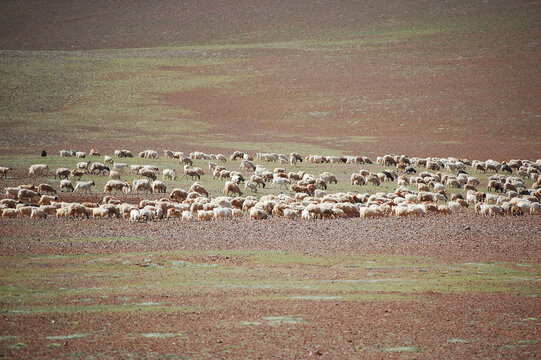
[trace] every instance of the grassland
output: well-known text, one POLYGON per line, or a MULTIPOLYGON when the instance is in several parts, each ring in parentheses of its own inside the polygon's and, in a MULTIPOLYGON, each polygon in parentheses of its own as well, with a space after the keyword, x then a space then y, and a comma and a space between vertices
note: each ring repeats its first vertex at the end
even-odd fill
MULTIPOLYGON (((389 168, 378 164, 355 165, 349 164, 313 164, 304 162, 294 166, 290 165, 280 165, 272 163, 267 163, 256 160, 255 164, 260 164, 271 171, 277 167, 284 168, 288 172, 294 172, 303 171, 317 176, 326 170, 337 176, 338 184, 328 184, 328 193, 343 192, 351 192, 370 193, 383 192, 387 193, 395 191, 396 182, 383 182, 377 187, 372 185, 358 186, 351 184, 351 174, 357 172, 361 169, 366 169, 373 172, 378 172, 389 168)), ((221 196, 225 181, 214 178, 208 169, 208 160, 195 160, 193 165, 201 168, 206 172, 199 180, 183 177, 183 170, 178 160, 161 157, 157 159, 126 158, 114 159, 121 163, 145 165, 149 164, 159 167, 158 177, 161 181, 161 170, 167 168, 176 170, 177 179, 173 181, 169 179, 164 180, 167 186, 168 193, 175 188, 189 189, 195 180, 199 181, 207 190, 212 197, 221 196)), ((49 165, 51 175, 34 178, 26 178, 26 182, 38 184, 43 182, 52 184, 55 188, 59 188, 60 179, 55 179, 54 174, 57 168, 66 167, 70 169, 76 168, 76 164, 81 161, 103 162, 103 157, 93 157, 86 159, 68 158, 57 155, 51 155, 46 158, 42 158, 38 156, 23 155, 9 156, 0 156, 0 163, 4 166, 10 166, 20 171, 22 176, 26 177, 27 170, 32 164, 45 163, 49 165)), ((285 193, 290 194, 289 190, 283 188, 272 188, 271 183, 267 183, 266 188, 259 188, 258 193, 253 193, 249 190, 243 191, 245 195, 251 195, 259 198, 264 195, 285 193)), ((109 176, 87 174, 83 176, 81 180, 93 180, 96 185, 93 192, 102 195, 105 183, 110 180, 109 176)), ((490 193, 486 187, 490 173, 473 171, 470 173, 482 182, 478 189, 490 193)), ((140 177, 131 171, 126 171, 121 176, 121 180, 130 182, 140 177)), ((223 165, 229 170, 238 170, 239 162, 228 161, 223 165)), ((11 185, 19 185, 14 179, 3 180, 4 186, 11 185)), ((462 189, 448 188, 449 193, 465 193, 462 189)), ((527 186, 531 186, 532 180, 525 180, 527 186)), ((164 194, 146 195, 153 197, 160 197, 164 194)), ((411 188, 416 190, 416 185, 412 183, 411 188)), ((245 176, 248 180, 249 176, 246 172, 245 176)), ((122 193, 117 195, 123 197, 122 193)))
MULTIPOLYGON (((380 156, 387 153, 479 159, 540 158, 540 6, 533 1, 468 2, 460 1, 319 1, 259 2, 173 1, 147 2, 75 1, 44 2, 0 2, 0 165, 14 168, 7 179, 0 179, 0 188, 25 183, 50 183, 59 188, 54 176, 26 177, 30 164, 47 163, 52 171, 60 167, 74 168, 79 159, 58 157, 58 149, 98 149, 106 156, 115 149, 193 151, 230 154, 232 150, 307 154, 380 156), (50 151, 47 158, 38 157, 42 148, 50 151)), ((282 219, 200 223, 175 220, 132 224, 119 219, 0 219, 0 358, 96 359, 415 358, 425 359, 448 358, 540 358, 541 272, 537 216, 493 218, 478 217, 469 209, 456 215, 420 218, 340 219, 305 222, 282 219)), ((394 192, 395 183, 358 187, 351 185, 349 176, 361 168, 376 172, 385 168, 378 165, 304 164, 283 167, 288 171, 333 172, 339 179, 327 191, 394 192)), ((193 162, 207 172, 200 181, 213 197, 221 195, 223 182, 209 176, 206 161, 193 162)), ((129 164, 149 164, 181 171, 177 160, 114 159, 129 164)), ((85 200, 99 202, 107 176, 84 175, 82 180, 94 180, 97 186, 85 200)), ((189 188, 194 180, 166 180, 168 188, 189 188)), ((116 195, 127 202, 168 195, 116 195)), ((267 187, 252 195, 290 193, 267 187)), ((81 195, 60 193, 60 200, 81 201, 81 195)), ((482 192, 490 174, 468 171, 482 181, 482 192)), ((227 169, 236 170, 239 162, 226 162, 227 169)), ((138 177, 126 172, 121 180, 130 181, 138 177)), ((103 156, 85 160, 103 162, 103 156)), ((263 163, 270 170, 279 165, 263 163)))
POLYGON ((535 13, 513 8, 489 14, 476 10, 463 17, 438 16, 431 19, 338 29, 310 32, 284 39, 269 33, 261 39, 234 35, 211 43, 158 45, 151 47, 62 51, 0 50, 1 85, 0 94, 0 153, 36 153, 40 148, 54 149, 82 145, 109 148, 112 142, 122 142, 141 150, 146 147, 209 148, 227 151, 234 149, 336 153, 377 153, 385 151, 424 155, 415 151, 428 151, 433 154, 483 157, 488 153, 474 145, 473 133, 483 142, 489 142, 498 156, 537 155, 530 147, 539 145, 538 106, 533 96, 539 84, 524 83, 523 79, 536 77, 530 56, 535 49, 535 13), (524 53, 517 65, 492 57, 494 51, 504 54, 524 53), (502 35, 509 47, 498 48, 491 37, 502 35), (522 41, 510 42, 508 34, 515 34, 522 41), (514 67, 523 69, 524 73, 515 73, 514 67))
MULTIPOLYGON (((173 344, 181 343, 181 349, 205 337, 205 331, 191 321, 172 323, 164 318, 176 319, 189 318, 191 314, 216 319, 209 327, 216 327, 225 338, 234 333, 267 333, 267 327, 291 331, 310 331, 326 325, 317 317, 302 308, 313 309, 328 305, 351 308, 365 308, 375 304, 425 307, 442 297, 480 296, 487 298, 506 296, 525 299, 541 296, 539 285, 541 270, 539 264, 509 263, 442 263, 436 259, 404 256, 352 255, 311 256, 293 252, 261 251, 211 251, 165 251, 145 253, 112 253, 105 255, 21 255, 1 258, 3 276, 0 280, 1 313, 7 322, 0 335, 0 347, 12 354, 30 353, 67 357, 62 344, 69 344, 86 356, 110 352, 110 337, 114 336, 124 343, 123 349, 133 351, 129 344, 144 339, 164 347, 152 356, 164 356, 173 344), (16 324, 34 320, 36 316, 67 323, 60 329, 53 322, 22 334, 16 324), (118 325, 109 328, 109 335, 82 319, 115 318, 118 325), (129 330, 121 330, 120 323, 136 314, 139 319, 161 318, 161 325, 148 322, 136 324, 129 330), (101 343, 99 349, 83 350, 86 344, 101 343), (283 313, 284 306, 291 313, 283 313), (219 303, 211 299, 221 299, 219 303)), ((356 342, 355 350, 375 355, 390 351, 423 353, 430 350, 423 342, 396 339, 392 342, 356 342)), ((250 350, 247 341, 237 341, 233 347, 223 347, 219 350, 203 348, 192 356, 200 356, 205 353, 224 356, 250 350)), ((474 343, 487 344, 480 334, 472 338, 463 335, 449 338, 449 344, 463 344, 458 348, 447 349, 454 353, 474 343)), ((537 339, 508 341, 509 344, 533 353, 537 339)), ((537 318, 512 315, 514 323, 529 328, 537 325, 537 318)), ((453 323, 467 320, 460 315, 453 323)), ((478 313, 485 311, 479 303, 478 313)), ((427 319, 416 319, 423 324, 427 319)), ((328 350, 337 355, 339 350, 328 350)))

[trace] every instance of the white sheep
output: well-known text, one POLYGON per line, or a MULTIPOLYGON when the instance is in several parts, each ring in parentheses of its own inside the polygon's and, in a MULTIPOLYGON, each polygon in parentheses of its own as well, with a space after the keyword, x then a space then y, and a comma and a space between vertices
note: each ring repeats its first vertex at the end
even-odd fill
POLYGON ((256 206, 250 209, 250 219, 258 220, 262 220, 267 219, 268 216, 266 212, 262 209, 256 206))
POLYGON ((114 162, 113 167, 114 170, 122 172, 123 171, 128 167, 128 164, 124 163, 115 163, 114 162))
POLYGON ((233 218, 233 216, 232 212, 230 208, 218 207, 216 208, 214 208, 214 218, 217 220, 229 220, 233 218))
POLYGON ((30 216, 31 219, 45 219, 47 216, 46 212, 43 209, 39 208, 32 208, 30 216))
POLYGON ((65 190, 70 191, 74 191, 74 188, 72 182, 69 180, 61 180, 60 185, 60 190, 63 191, 65 190))
POLYGON ((48 165, 46 164, 34 164, 30 166, 29 171, 29 176, 39 176, 46 175, 46 174, 49 169, 48 165))
POLYGON ((280 189, 283 185, 287 190, 288 188, 288 187, 291 183, 290 179, 278 177, 274 177, 273 181, 272 182, 272 186, 270 187, 274 188, 276 184, 277 185, 278 185, 280 189))
POLYGON ((169 169, 164 169, 163 171, 162 180, 165 180, 166 177, 174 181, 175 179, 176 181, 176 174, 175 170, 169 169))
POLYGON ((150 181, 147 179, 136 179, 132 181, 132 185, 131 187, 135 192, 139 193, 140 191, 152 193, 152 189, 150 181))
POLYGON ((246 181, 244 187, 245 190, 249 189, 253 192, 257 192, 257 184, 251 181, 246 181))
POLYGON ((529 213, 532 215, 537 215, 541 214, 541 204, 537 202, 535 202, 530 204, 529 213))
POLYGON ((130 212, 130 222, 139 222, 141 218, 141 216, 139 210, 135 209, 132 209, 130 212))
POLYGON ((152 183, 152 187, 153 193, 166 193, 166 190, 167 188, 165 183, 157 180, 152 183))
POLYGON ((95 182, 93 181, 77 181, 74 190, 74 192, 83 191, 86 193, 91 193, 91 187, 95 185, 95 182))
POLYGON ((110 177, 111 179, 120 180, 121 176, 120 172, 116 171, 117 170, 113 170, 111 171, 110 172, 110 177))
POLYGON ((239 168, 242 170, 251 171, 255 171, 256 169, 255 165, 250 161, 248 160, 242 160, 239 168))

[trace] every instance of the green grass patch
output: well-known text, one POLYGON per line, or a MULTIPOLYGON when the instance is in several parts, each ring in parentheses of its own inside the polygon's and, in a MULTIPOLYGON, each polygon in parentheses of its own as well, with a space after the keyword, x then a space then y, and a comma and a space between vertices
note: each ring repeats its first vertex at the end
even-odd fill
POLYGON ((193 297, 227 294, 231 306, 248 301, 423 301, 423 294, 433 292, 445 294, 462 293, 504 293, 522 296, 540 295, 541 264, 491 263, 472 263, 454 264, 442 263, 432 258, 397 256, 349 255, 315 256, 291 252, 269 251, 238 251, 164 251, 153 253, 110 254, 106 256, 89 255, 0 257, 3 275, 0 279, 0 300, 4 305, 1 313, 12 316, 29 314, 119 312, 179 312, 212 310, 209 306, 186 306, 179 300, 184 296, 193 297), (166 300, 161 297, 165 293, 175 296, 166 300))
POLYGON ((6 309, 0 310, 0 313, 8 316, 13 315, 49 314, 64 314, 87 313, 124 313, 128 312, 141 313, 175 313, 182 312, 205 311, 205 307, 193 306, 148 306, 132 304, 112 305, 95 304, 91 305, 80 304, 78 305, 65 306, 61 305, 57 306, 53 305, 49 306, 31 306, 19 307, 15 309, 6 309))
POLYGON ((219 66, 225 63, 219 60, 174 58, 170 57, 154 58, 140 57, 146 52, 136 50, 120 52, 111 50, 107 56, 93 56, 94 52, 36 52, 0 51, 0 62, 3 72, 3 85, 0 90, 0 114, 2 125, 9 130, 0 140, 0 149, 16 148, 21 147, 21 137, 31 140, 34 146, 49 146, 55 143, 67 142, 72 143, 78 140, 102 140, 122 138, 128 132, 136 136, 152 136, 158 139, 171 138, 172 134, 205 132, 210 125, 194 120, 194 111, 165 105, 161 99, 164 94, 191 90, 226 83, 241 79, 239 75, 217 74, 194 74, 188 71, 181 71, 183 67, 219 66), (158 123, 163 123, 167 128, 167 132, 162 131, 158 123), (100 131, 91 131, 95 127, 99 127, 100 131))

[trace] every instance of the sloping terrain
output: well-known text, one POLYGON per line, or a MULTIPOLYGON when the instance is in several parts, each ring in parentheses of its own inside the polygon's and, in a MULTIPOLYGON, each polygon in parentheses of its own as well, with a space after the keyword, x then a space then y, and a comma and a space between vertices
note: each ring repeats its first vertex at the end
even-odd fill
POLYGON ((183 2, 5 2, 0 5, 0 64, 2 71, 0 121, 3 126, 0 152, 34 152, 43 147, 54 150, 64 147, 100 147, 106 150, 114 138, 137 148, 165 147, 172 142, 189 149, 293 150, 296 146, 308 151, 379 154, 388 152, 424 155, 484 158, 490 155, 502 160, 512 157, 539 157, 541 130, 539 94, 541 90, 539 4, 528 2, 497 2, 419 1, 415 2, 239 1, 218 3, 205 1, 183 2))

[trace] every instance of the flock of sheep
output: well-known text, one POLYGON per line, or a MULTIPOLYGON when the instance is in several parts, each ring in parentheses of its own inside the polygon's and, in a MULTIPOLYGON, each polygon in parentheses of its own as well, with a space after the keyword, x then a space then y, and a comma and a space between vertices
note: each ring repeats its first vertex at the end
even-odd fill
MULTIPOLYGON (((110 156, 104 156, 103 162, 79 161, 75 169, 59 168, 54 171, 55 179, 59 180, 58 189, 47 183, 37 185, 27 184, 5 188, 5 198, 0 201, 1 218, 29 217, 33 219, 44 219, 49 216, 64 217, 102 218, 117 217, 135 222, 174 218, 186 220, 223 220, 247 217, 260 220, 273 216, 281 216, 291 219, 306 219, 399 216, 423 216, 428 213, 447 215, 472 206, 479 215, 506 215, 541 214, 541 161, 515 160, 501 163, 493 160, 481 161, 452 158, 424 158, 390 155, 377 158, 376 163, 388 168, 377 173, 362 169, 350 175, 352 186, 379 186, 384 182, 397 183, 390 193, 330 192, 328 187, 338 183, 336 176, 328 171, 316 176, 303 171, 288 172, 282 167, 275 167, 271 170, 260 164, 255 164, 253 156, 236 150, 228 159, 232 162, 239 161, 234 170, 229 170, 224 166, 228 160, 223 154, 190 153, 187 157, 184 153, 164 150, 165 157, 179 160, 184 177, 199 180, 205 173, 203 169, 193 166, 193 160, 208 160, 208 168, 214 179, 224 179, 223 196, 212 197, 202 184, 197 181, 188 189, 175 188, 168 193, 165 179, 177 180, 177 172, 173 169, 161 169, 162 180, 158 180, 159 168, 153 165, 130 165, 115 160, 110 156), (95 184, 93 180, 81 181, 81 176, 107 175, 111 178, 103 188, 104 198, 100 203, 59 201, 57 191, 91 193, 95 184), (122 197, 129 200, 129 194, 165 194, 159 199, 145 199, 136 204, 123 201, 122 197), (243 190, 254 194, 268 185, 286 193, 264 195, 259 200, 254 196, 243 196, 243 190), (482 182, 471 173, 493 172, 486 182, 487 192, 478 191, 482 182), (129 170, 140 177, 130 182, 122 181, 121 177, 129 170), (528 180, 534 183, 530 186, 525 186, 528 180)), ((304 161, 315 164, 342 163, 360 165, 373 163, 367 156, 332 156, 310 155, 303 158, 298 152, 288 155, 256 153, 257 161, 292 166, 304 161)), ((101 157, 100 152, 93 148, 89 153, 72 150, 60 150, 60 157, 101 157)), ((48 164, 34 164, 29 169, 28 177, 36 177, 50 175, 48 164)), ((139 153, 139 158, 158 159, 158 151, 148 150, 139 153)), ((128 150, 116 150, 113 156, 118 159, 135 156, 128 150)), ((0 178, 6 178, 12 167, 0 167, 0 178)))

